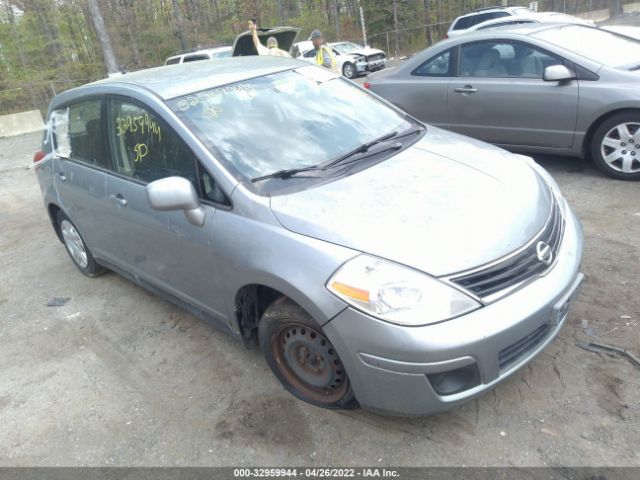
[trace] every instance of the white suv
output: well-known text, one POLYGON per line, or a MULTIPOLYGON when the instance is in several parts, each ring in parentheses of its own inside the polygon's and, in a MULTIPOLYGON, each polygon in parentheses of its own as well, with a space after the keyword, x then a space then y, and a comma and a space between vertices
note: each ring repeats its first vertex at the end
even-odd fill
POLYGON ((537 13, 528 8, 519 6, 509 6, 507 7, 491 7, 478 9, 468 14, 456 18, 450 27, 447 33, 447 38, 452 38, 466 33, 473 27, 484 22, 504 17, 515 16, 531 16, 537 13))
POLYGON ((184 53, 173 56, 166 59, 165 64, 166 65, 185 63, 195 61, 215 59, 230 57, 232 52, 232 47, 228 46, 222 46, 224 47, 219 47, 199 50, 187 53, 184 53))

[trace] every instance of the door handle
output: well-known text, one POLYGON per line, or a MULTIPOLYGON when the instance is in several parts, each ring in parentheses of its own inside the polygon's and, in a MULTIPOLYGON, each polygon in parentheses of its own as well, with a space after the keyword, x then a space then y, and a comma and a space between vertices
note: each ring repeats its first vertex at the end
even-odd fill
POLYGON ((55 174, 59 177, 60 180, 64 182, 65 180, 66 182, 66 177, 63 172, 59 172, 55 174))
POLYGON ((128 202, 127 201, 121 194, 116 194, 118 195, 110 195, 110 199, 111 197, 114 201, 115 200, 119 207, 124 207, 126 206, 128 202))
POLYGON ((453 91, 460 93, 475 93, 479 90, 476 88, 474 88, 470 85, 466 85, 463 87, 455 88, 455 90, 453 91))

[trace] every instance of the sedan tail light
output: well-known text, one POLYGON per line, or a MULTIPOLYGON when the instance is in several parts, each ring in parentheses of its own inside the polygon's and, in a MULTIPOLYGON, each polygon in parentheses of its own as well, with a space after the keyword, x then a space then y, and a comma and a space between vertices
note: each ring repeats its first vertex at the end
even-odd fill
POLYGON ((42 151, 38 151, 34 154, 33 161, 35 163, 41 161, 46 155, 46 153, 42 151))

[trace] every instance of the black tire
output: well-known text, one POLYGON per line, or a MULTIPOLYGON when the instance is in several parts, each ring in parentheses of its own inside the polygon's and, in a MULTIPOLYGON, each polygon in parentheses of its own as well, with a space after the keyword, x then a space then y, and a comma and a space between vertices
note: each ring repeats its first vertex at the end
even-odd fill
POLYGON ((349 79, 353 79, 357 76, 357 72, 356 68, 354 64, 350 62, 345 62, 347 63, 343 64, 342 71, 343 76, 349 79))
POLYGON ((97 263, 84 241, 80 233, 76 227, 62 211, 58 211, 56 218, 56 226, 66 250, 74 264, 80 272, 89 277, 96 277, 106 272, 106 269, 97 263), (71 234, 76 239, 72 241, 69 237, 71 234))
POLYGON ((591 141, 590 150, 591 157, 597 167, 603 172, 612 178, 624 180, 640 180, 640 111, 615 114, 606 119, 595 131, 591 141), (630 134, 620 135, 618 126, 625 126, 625 131, 630 134), (623 171, 624 165, 631 166, 629 173, 623 171), (605 139, 609 140, 611 146, 603 145, 605 139), (610 155, 607 160, 604 155, 610 155), (619 138, 623 136, 630 138, 619 138), (619 146, 615 143, 619 141, 619 146))
POLYGON ((270 368, 286 389, 299 399, 317 406, 330 409, 353 409, 358 407, 347 375, 337 353, 316 322, 298 305, 286 299, 279 299, 266 309, 259 323, 258 333, 260 348, 270 368))

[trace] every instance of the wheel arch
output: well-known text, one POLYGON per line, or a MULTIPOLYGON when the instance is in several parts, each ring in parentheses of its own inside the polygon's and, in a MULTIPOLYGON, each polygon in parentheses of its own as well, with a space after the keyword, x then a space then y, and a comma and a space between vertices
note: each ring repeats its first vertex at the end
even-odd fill
MULTIPOLYGON (((301 308, 321 326, 329 321, 325 311, 309 297, 292 285, 281 282, 262 282, 247 283, 236 290, 233 302, 233 318, 237 329, 245 344, 250 347, 258 346, 257 337, 257 329, 261 318, 266 309, 275 302, 289 300, 301 308)), ((344 305, 337 313, 347 307, 344 305)))
POLYGON ((62 235, 60 231, 58 226, 57 219, 58 212, 63 210, 56 204, 52 202, 47 205, 47 211, 49 215, 52 225, 57 236, 60 242, 64 243, 63 240, 62 235))

